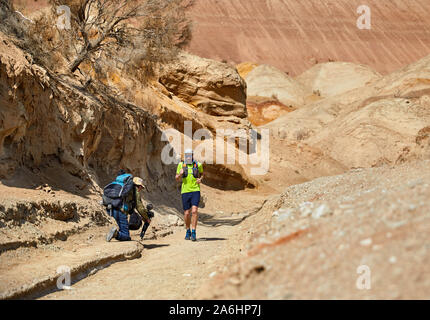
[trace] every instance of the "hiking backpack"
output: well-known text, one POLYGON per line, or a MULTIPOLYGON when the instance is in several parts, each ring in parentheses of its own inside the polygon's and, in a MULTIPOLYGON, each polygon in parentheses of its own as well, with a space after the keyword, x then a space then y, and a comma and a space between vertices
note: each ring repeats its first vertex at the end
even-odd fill
POLYGON ((115 180, 104 187, 103 197, 103 204, 110 212, 108 213, 112 214, 112 209, 115 208, 120 210, 125 213, 133 210, 133 203, 128 203, 125 199, 129 196, 130 192, 134 192, 133 175, 129 174, 118 175, 115 180))
MULTIPOLYGON (((193 175, 197 180, 200 176, 200 174, 198 168, 198 162, 194 160, 193 161, 193 175)), ((187 163, 186 165, 184 160, 182 163, 183 174, 183 178, 186 178, 188 175, 188 168, 187 163)))
MULTIPOLYGON (((137 212, 133 210, 134 211, 130 214, 128 222, 129 226, 129 230, 138 230, 142 226, 143 220, 141 216, 137 212)), ((152 204, 147 204, 146 208, 148 217, 151 219, 154 217, 154 213, 150 210, 154 209, 152 204)), ((144 223, 147 224, 147 222, 144 223)))
POLYGON ((143 220, 141 216, 137 213, 134 211, 130 214, 129 221, 128 219, 129 230, 138 230, 142 226, 143 220))

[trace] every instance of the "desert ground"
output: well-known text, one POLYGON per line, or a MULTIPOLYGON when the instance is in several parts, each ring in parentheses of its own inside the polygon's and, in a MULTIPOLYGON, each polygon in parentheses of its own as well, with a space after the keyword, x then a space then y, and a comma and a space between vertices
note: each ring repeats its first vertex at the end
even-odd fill
MULTIPOLYGON (((47 1, 0 1, 0 16, 4 22, 0 27, 0 299, 233 299, 428 299, 430 295, 430 136, 430 29, 427 0, 369 1, 374 14, 374 30, 356 29, 356 3, 341 0, 319 6, 320 1, 205 1, 181 4, 194 23, 192 40, 163 60, 150 74, 146 68, 149 60, 129 56, 129 51, 116 50, 119 59, 112 61, 111 53, 89 54, 76 71, 69 68, 73 51, 61 51, 57 41, 76 41, 48 25, 55 19, 47 1), (146 187, 142 194, 145 202, 154 204, 154 217, 144 239, 139 239, 140 230, 131 231, 131 241, 106 240, 106 234, 116 223, 100 203, 104 186, 113 180, 120 168, 142 178, 146 187), (166 162, 166 157, 181 159, 187 139, 195 150, 206 150, 195 157, 202 162, 205 175, 201 188, 202 197, 196 242, 186 240, 179 185, 175 180, 177 162, 166 162), (208 162, 206 154, 217 154, 219 145, 235 154, 234 162, 225 161, 225 156, 208 162), (248 159, 259 154, 258 163, 240 161, 240 156, 248 159), (199 128, 211 138, 198 137, 199 128), (33 32, 41 23, 45 31, 33 32), (221 129, 226 134, 216 140, 221 129), (256 175, 256 167, 265 169, 256 175)), ((93 23, 91 37, 100 36, 93 23)), ((175 42, 187 33, 172 35, 175 42)))

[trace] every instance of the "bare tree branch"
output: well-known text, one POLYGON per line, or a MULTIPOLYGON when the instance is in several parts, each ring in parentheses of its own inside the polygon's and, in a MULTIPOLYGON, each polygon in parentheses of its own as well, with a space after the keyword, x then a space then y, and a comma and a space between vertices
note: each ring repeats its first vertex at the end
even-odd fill
POLYGON ((185 18, 184 7, 180 4, 185 0, 49 0, 53 7, 53 15, 55 16, 56 8, 61 5, 69 5, 71 16, 71 30, 57 30, 61 39, 65 44, 63 55, 69 61, 68 70, 74 72, 84 62, 101 65, 99 57, 121 61, 128 61, 136 65, 134 69, 139 69, 147 65, 146 70, 152 64, 165 61, 172 58, 175 54, 176 50, 189 36, 189 24, 185 18), (95 54, 99 56, 95 60, 95 54))

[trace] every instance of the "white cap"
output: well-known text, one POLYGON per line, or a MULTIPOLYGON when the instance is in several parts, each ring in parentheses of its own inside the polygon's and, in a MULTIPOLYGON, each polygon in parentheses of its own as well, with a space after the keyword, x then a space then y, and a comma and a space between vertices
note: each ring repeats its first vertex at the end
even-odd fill
POLYGON ((193 150, 191 149, 186 149, 184 153, 185 154, 193 154, 193 150))

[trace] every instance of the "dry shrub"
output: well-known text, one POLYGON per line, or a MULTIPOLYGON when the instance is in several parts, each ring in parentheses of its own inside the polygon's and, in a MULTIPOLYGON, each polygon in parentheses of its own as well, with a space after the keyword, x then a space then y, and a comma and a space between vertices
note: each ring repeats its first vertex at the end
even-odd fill
POLYGON ((18 46, 30 53, 35 62, 57 72, 73 72, 77 70, 84 72, 79 68, 84 62, 90 65, 91 73, 84 76, 102 80, 106 73, 106 67, 113 66, 134 77, 143 83, 149 78, 155 75, 157 71, 164 64, 175 58, 180 48, 187 44, 191 37, 191 24, 185 13, 186 7, 192 4, 192 0, 50 0, 52 7, 47 9, 31 22, 25 20, 14 11, 11 1, 5 0, 0 0, 0 17, 2 22, 0 30, 16 38, 18 46), (58 29, 57 24, 59 16, 56 11, 60 5, 67 5, 70 9, 71 16, 70 29, 58 29))
POLYGON ((71 29, 63 39, 69 43, 69 71, 74 72, 84 61, 93 64, 95 70, 102 69, 104 65, 110 64, 120 68, 129 74, 133 74, 142 81, 154 74, 154 70, 161 64, 171 60, 176 56, 178 49, 189 41, 191 26, 185 14, 184 0, 73 0, 50 0, 54 7, 65 5, 70 6, 71 16, 71 29))
POLYGON ((4 0, 0 0, 0 31, 11 36, 18 38, 23 38, 25 34, 23 26, 21 19, 19 15, 15 13, 15 10, 13 6, 12 1, 4 0))
POLYGON ((141 106, 146 110, 152 114, 155 114, 158 107, 159 102, 158 101, 151 93, 152 92, 144 92, 144 96, 142 100, 141 106))
POLYGON ((309 130, 305 129, 301 128, 303 129, 299 129, 295 134, 296 138, 297 141, 301 141, 306 139, 310 137, 311 133, 309 130))
POLYGON ((2 22, 0 26, 0 31, 12 37, 16 45, 31 55, 33 62, 44 66, 50 69, 57 69, 64 64, 64 60, 62 52, 67 49, 62 40, 62 36, 59 31, 55 26, 55 18, 49 10, 45 11, 37 17, 32 20, 25 17, 14 9, 11 1, 0 0, 0 19, 2 22))
POLYGON ((43 65, 52 70, 58 71, 63 70, 67 63, 66 58, 64 53, 69 50, 67 43, 63 39, 62 31, 57 29, 55 26, 56 21, 56 17, 48 12, 46 15, 42 15, 34 19, 34 23, 29 25, 26 31, 27 36, 24 42, 24 48, 31 53, 36 63, 43 65))
POLYGON ((180 49, 186 45, 191 39, 191 23, 185 15, 186 3, 182 0, 175 1, 166 1, 170 4, 163 10, 158 10, 152 14, 151 18, 143 20, 139 27, 139 33, 136 37, 132 47, 125 48, 121 51, 121 55, 126 63, 123 70, 128 74, 133 76, 141 82, 146 83, 148 79, 155 77, 163 65, 175 59, 180 49))

